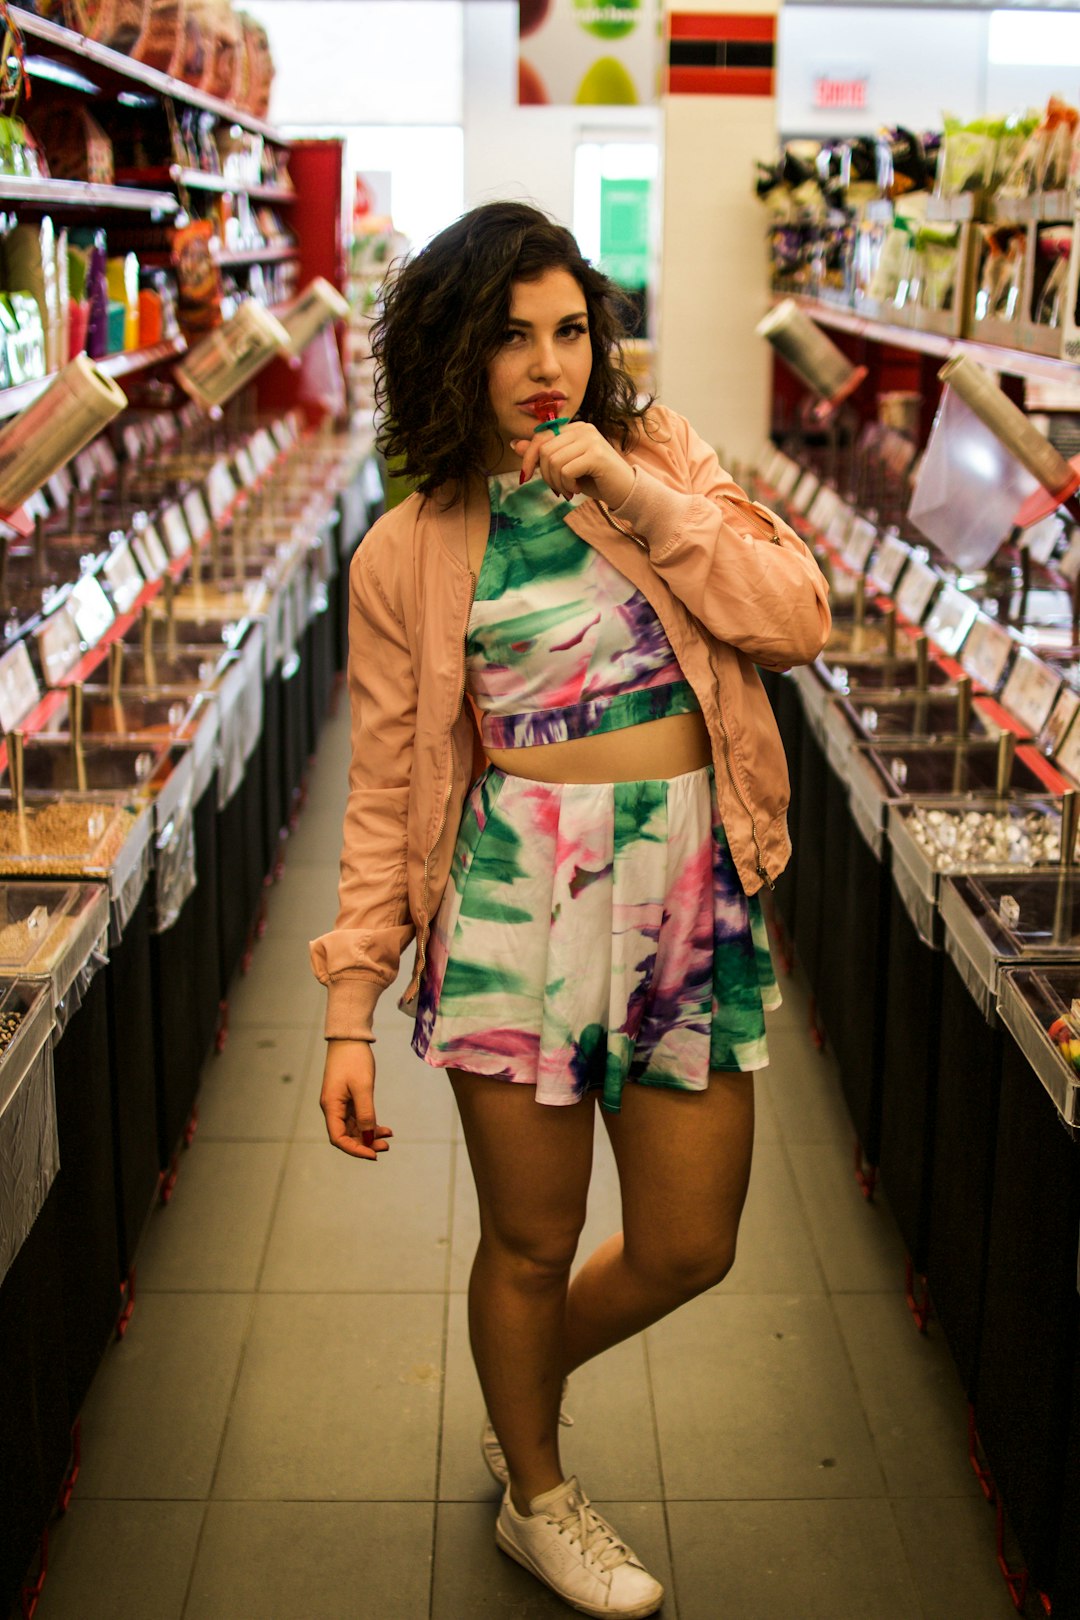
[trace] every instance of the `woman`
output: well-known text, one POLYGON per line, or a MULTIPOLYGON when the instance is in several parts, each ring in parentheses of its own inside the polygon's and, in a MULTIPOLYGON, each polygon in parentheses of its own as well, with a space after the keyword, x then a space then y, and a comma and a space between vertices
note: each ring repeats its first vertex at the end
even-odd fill
POLYGON ((719 1281, 730 1269, 748 1180, 753 1130, 752 1070, 766 1062, 763 1008, 778 1001, 756 891, 787 863, 787 778, 779 739, 753 663, 781 669, 816 656, 830 629, 825 582, 795 533, 744 496, 683 418, 639 403, 620 362, 617 290, 583 259, 570 234, 524 204, 478 207, 431 242, 394 281, 375 333, 384 447, 417 482, 416 493, 375 525, 351 564, 350 674, 353 742, 337 928, 312 944, 313 968, 328 988, 327 1054, 321 1102, 332 1144, 374 1162, 393 1133, 376 1119, 372 1014, 413 936, 416 966, 402 1004, 416 1015, 414 1049, 430 1065, 449 1070, 477 1188, 482 1233, 469 1287, 470 1339, 490 1418, 481 1441, 486 1462, 504 1486, 496 1543, 586 1615, 652 1615, 663 1590, 562 1468, 558 1447, 561 1387, 573 1369, 719 1281), (617 1162, 625 1224, 569 1279, 586 1205, 597 1097, 617 1162))

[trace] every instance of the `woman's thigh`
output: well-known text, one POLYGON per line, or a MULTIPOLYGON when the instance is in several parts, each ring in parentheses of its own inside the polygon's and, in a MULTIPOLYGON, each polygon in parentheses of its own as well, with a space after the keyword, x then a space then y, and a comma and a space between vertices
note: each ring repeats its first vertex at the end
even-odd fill
POLYGON ((595 1109, 592 1096, 562 1107, 536 1103, 534 1087, 450 1069, 450 1077, 462 1123, 478 1197, 482 1235, 525 1257, 557 1264, 572 1257, 584 1221, 591 1168, 595 1109))
POLYGON ((738 1227, 748 1188, 754 1135, 753 1074, 712 1073, 706 1091, 682 1092, 630 1083, 623 1089, 620 1113, 603 1115, 618 1166, 627 1256, 648 1271, 684 1275, 688 1285, 723 1276, 733 1260, 738 1227))

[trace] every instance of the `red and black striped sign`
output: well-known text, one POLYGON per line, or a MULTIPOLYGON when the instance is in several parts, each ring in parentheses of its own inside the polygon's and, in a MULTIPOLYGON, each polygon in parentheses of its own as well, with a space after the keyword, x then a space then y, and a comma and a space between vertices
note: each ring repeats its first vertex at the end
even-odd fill
POLYGON ((730 96, 775 96, 776 14, 673 13, 669 14, 667 93, 730 96))

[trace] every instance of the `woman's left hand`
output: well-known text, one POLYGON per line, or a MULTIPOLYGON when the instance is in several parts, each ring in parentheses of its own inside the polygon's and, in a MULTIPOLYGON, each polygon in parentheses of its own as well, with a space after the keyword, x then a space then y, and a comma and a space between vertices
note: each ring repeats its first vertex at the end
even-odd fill
POLYGON ((522 482, 527 481, 538 471, 554 493, 567 499, 579 493, 602 501, 610 507, 619 507, 629 494, 634 482, 634 471, 593 424, 576 421, 566 425, 557 434, 549 430, 512 442, 513 451, 522 457, 522 482))

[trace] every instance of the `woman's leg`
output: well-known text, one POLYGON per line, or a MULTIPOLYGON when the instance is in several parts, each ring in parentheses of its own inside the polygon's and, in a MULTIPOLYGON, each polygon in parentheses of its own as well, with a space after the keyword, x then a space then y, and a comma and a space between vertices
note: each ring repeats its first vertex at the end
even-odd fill
POLYGON ((572 1280, 568 1295, 564 1375, 605 1349, 639 1331, 724 1278, 734 1261, 738 1228, 749 1181, 754 1122, 753 1075, 713 1073, 706 1092, 685 1093, 633 1084, 624 1087, 621 1113, 604 1115, 619 1174, 625 1229, 602 1243, 572 1280))
POLYGON ((566 1296, 570 1271, 585 1214, 592 1159, 594 1105, 591 1098, 563 1107, 538 1104, 532 1087, 450 1070, 478 1195, 481 1236, 470 1280, 469 1315, 471 1345, 490 1416, 507 1460, 512 1498, 519 1512, 527 1512, 532 1499, 564 1480, 558 1453, 558 1416, 565 1357, 566 1296))

